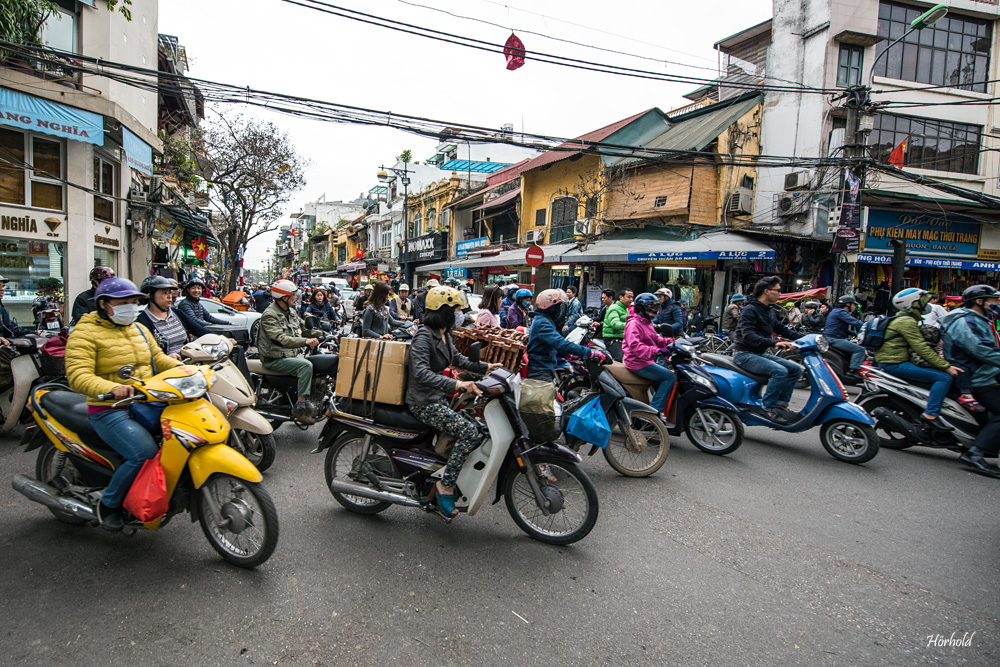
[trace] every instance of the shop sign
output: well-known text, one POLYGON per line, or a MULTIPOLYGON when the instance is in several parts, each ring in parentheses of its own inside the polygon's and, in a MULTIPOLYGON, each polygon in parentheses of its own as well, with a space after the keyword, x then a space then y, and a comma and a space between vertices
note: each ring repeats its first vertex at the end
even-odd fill
POLYGON ((103 245, 109 246, 117 248, 121 245, 118 239, 99 235, 95 235, 94 242, 98 244, 103 245))
POLYGON ((0 88, 0 124, 50 135, 94 144, 99 146, 104 144, 104 123, 101 115, 77 109, 20 93, 6 88, 0 88))
MULTIPOLYGON (((1000 262, 962 260, 958 259, 948 259, 925 257, 908 257, 905 266, 988 271, 1000 271, 1000 262)), ((857 260, 860 263, 867 263, 885 265, 891 265, 893 259, 892 255, 860 253, 857 260)))
POLYGON ((957 215, 946 216, 916 212, 869 209, 864 244, 865 252, 892 253, 894 239, 905 239, 908 252, 928 257, 946 257, 977 258, 980 238, 980 223, 968 217, 957 215))
POLYGON ((466 268, 462 267, 463 268, 445 268, 445 276, 448 278, 463 279, 467 279, 468 275, 468 272, 466 268))
POLYGON ((443 259, 445 255, 444 240, 444 235, 437 233, 432 233, 406 240, 405 255, 405 261, 410 262, 425 261, 439 259, 443 259))
POLYGON ((694 262, 700 260, 744 260, 773 259, 775 254, 773 249, 766 250, 746 251, 707 251, 671 252, 628 253, 629 262, 649 262, 672 261, 694 262))
POLYGON ((122 127, 123 139, 123 146, 125 153, 127 164, 132 168, 148 176, 152 176, 152 148, 125 127, 122 127))
POLYGON ((463 257, 468 255, 468 251, 472 249, 488 246, 489 242, 488 237, 482 237, 456 243, 456 257, 463 257))
POLYGON ((65 221, 65 215, 51 216, 40 219, 30 213, 26 214, 25 209, 9 208, 0 208, 0 231, 7 235, 22 238, 33 235, 41 235, 58 238, 62 235, 58 231, 65 221))

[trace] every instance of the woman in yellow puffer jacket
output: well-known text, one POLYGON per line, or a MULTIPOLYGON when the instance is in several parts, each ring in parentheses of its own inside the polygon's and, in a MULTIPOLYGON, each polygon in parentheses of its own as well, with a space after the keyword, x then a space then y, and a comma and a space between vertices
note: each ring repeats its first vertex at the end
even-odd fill
POLYGON ((132 418, 126 406, 112 407, 113 403, 134 394, 133 386, 122 383, 116 374, 121 366, 130 365, 135 367, 134 375, 141 379, 148 379, 158 372, 178 366, 180 362, 165 355, 146 328, 135 322, 138 312, 138 299, 142 294, 132 281, 117 277, 104 280, 95 293, 96 310, 83 316, 76 325, 67 341, 65 358, 67 378, 72 389, 87 396, 88 409, 92 426, 102 439, 125 459, 110 479, 98 508, 98 517, 104 529, 118 532, 125 526, 120 511, 122 502, 144 462, 156 455, 158 448, 152 434, 132 418), (99 401, 97 397, 106 393, 114 394, 113 401, 99 401))

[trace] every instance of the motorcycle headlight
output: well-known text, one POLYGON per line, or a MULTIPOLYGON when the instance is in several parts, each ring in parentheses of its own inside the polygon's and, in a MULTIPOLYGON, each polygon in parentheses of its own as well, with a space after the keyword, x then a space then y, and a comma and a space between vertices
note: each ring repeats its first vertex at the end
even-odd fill
POLYGON ((209 387, 208 383, 205 377, 202 373, 198 372, 189 376, 166 379, 165 382, 178 391, 184 398, 191 399, 197 398, 205 394, 209 387))
POLYGON ((829 349, 830 346, 829 341, 826 337, 822 335, 818 335, 816 341, 816 346, 820 353, 826 353, 829 349))
POLYGON ((690 372, 686 374, 693 382, 706 388, 714 392, 718 391, 717 385, 712 379, 700 374, 696 372, 690 372))
POLYGON ((203 345, 202 347, 203 351, 210 355, 213 360, 218 361, 227 357, 229 353, 229 347, 228 343, 224 341, 219 341, 221 342, 211 345, 203 345))
POLYGON ((158 400, 169 400, 177 398, 177 393, 151 389, 147 392, 158 400))

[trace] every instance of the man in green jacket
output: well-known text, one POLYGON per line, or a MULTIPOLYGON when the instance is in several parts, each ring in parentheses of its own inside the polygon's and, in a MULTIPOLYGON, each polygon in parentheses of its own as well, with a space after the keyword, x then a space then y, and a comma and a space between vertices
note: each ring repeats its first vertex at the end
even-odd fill
POLYGON ((951 386, 952 378, 962 372, 959 368, 952 366, 929 345, 921 333, 918 325, 930 300, 930 293, 918 288, 907 288, 893 296, 893 304, 899 312, 888 324, 882 346, 875 352, 875 359, 881 369, 902 379, 927 383, 932 383, 925 410, 921 417, 929 427, 945 431, 955 430, 951 426, 942 423, 938 416, 951 386), (924 368, 910 362, 911 349, 933 367, 924 368))
POLYGON ((628 308, 633 300, 633 291, 627 288, 618 292, 618 300, 609 307, 604 319, 603 328, 603 338, 609 353, 615 361, 621 362, 623 358, 622 344, 624 335, 625 324, 629 313, 628 308))

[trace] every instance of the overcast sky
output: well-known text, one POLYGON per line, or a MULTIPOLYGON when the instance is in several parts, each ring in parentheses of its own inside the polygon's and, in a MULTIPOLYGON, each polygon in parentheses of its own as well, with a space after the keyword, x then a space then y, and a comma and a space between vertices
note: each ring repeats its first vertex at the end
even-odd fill
MULTIPOLYGON (((510 1, 486 0, 327 0, 351 9, 495 43, 504 43, 513 29, 523 41, 530 60, 519 70, 507 71, 503 56, 370 26, 276 0, 160 0, 159 32, 177 36, 188 52, 191 76, 276 92, 489 127, 512 123, 518 131, 573 137, 653 106, 668 110, 687 103, 681 96, 696 87, 572 69, 530 61, 531 50, 587 60, 697 77, 714 78, 718 62, 714 42, 771 17, 771 0, 632 1, 598 2, 591 0, 510 1), (633 58, 548 39, 528 31, 672 63, 633 58), (453 17, 418 4, 497 23, 501 28, 453 17)), ((351 200, 375 185, 378 167, 409 147, 420 162, 431 155, 436 142, 388 128, 332 124, 252 110, 288 131, 297 150, 311 160, 306 186, 287 204, 285 216, 325 193, 327 200, 351 200)), ((275 236, 268 234, 251 244, 246 255, 248 268, 261 268, 275 236)))

